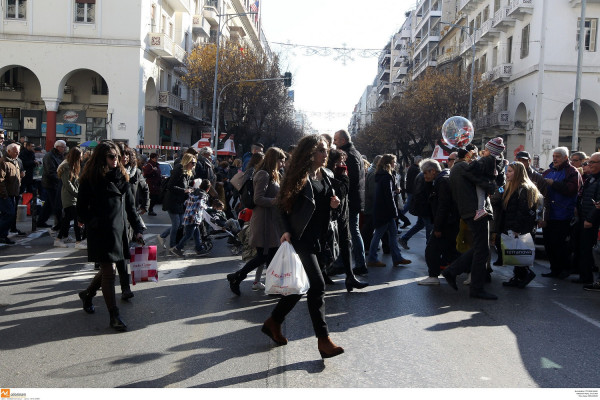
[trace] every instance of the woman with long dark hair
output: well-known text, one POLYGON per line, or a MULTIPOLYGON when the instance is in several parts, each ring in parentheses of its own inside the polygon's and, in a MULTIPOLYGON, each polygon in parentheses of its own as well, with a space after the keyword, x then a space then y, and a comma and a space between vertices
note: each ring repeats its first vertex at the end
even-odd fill
MULTIPOLYGON (((336 218, 334 213, 341 203, 335 194, 332 183, 333 174, 325 168, 329 148, 326 140, 319 135, 309 135, 302 138, 293 153, 290 168, 286 171, 278 197, 278 204, 284 232, 279 242, 287 241, 291 243, 299 256, 309 280, 310 288, 307 293, 307 303, 315 334, 318 339, 318 350, 323 358, 333 357, 343 353, 343 348, 335 345, 331 340, 325 319, 325 304, 324 300, 325 282, 319 266, 319 254, 324 246, 330 221, 336 218)), ((271 315, 263 324, 262 331, 278 345, 284 345, 288 342, 281 332, 281 324, 303 295, 289 295, 281 298, 271 315)))
POLYGON ((73 239, 68 236, 71 221, 74 221, 75 243, 75 248, 80 249, 87 249, 86 244, 82 240, 82 231, 77 222, 77 213, 76 208, 79 185, 79 178, 81 167, 82 150, 78 147, 73 147, 69 152, 65 160, 57 167, 57 176, 62 180, 61 195, 61 199, 64 215, 61 221, 60 230, 54 242, 54 246, 66 248, 68 242, 72 242, 73 239))
POLYGON ((115 263, 129 258, 126 218, 133 229, 137 242, 143 242, 143 224, 137 212, 129 183, 129 177, 120 161, 121 151, 113 141, 99 143, 86 165, 80 179, 80 184, 77 201, 77 214, 80 225, 86 224, 88 236, 88 261, 99 263, 100 269, 86 290, 79 293, 85 311, 90 314, 96 312, 92 300, 100 286, 110 316, 110 326, 118 331, 125 331, 127 327, 120 317, 115 298, 115 263))
MULTIPOLYGON (((281 230, 277 221, 276 215, 278 211, 276 205, 276 199, 279 189, 280 175, 279 171, 285 163, 285 153, 277 147, 271 147, 266 152, 262 163, 258 165, 253 177, 254 194, 253 198, 255 205, 250 222, 249 245, 256 248, 256 256, 250 260, 239 270, 227 276, 231 291, 240 296, 240 283, 246 278, 248 273, 255 269, 271 262, 280 244, 281 230)), ((262 268, 260 268, 252 288, 256 290, 264 289, 264 285, 259 281, 262 274, 262 268)))
MULTIPOLYGON (((500 232, 507 234, 510 230, 515 237, 526 234, 532 234, 536 228, 536 212, 538 201, 541 195, 534 183, 529 178, 524 165, 520 162, 513 162, 507 166, 506 175, 506 184, 502 201, 502 207, 500 219, 500 232)), ((513 271, 513 276, 509 281, 503 282, 503 286, 524 288, 533 280, 536 275, 528 266, 514 266, 513 271)))
POLYGON ((349 180, 347 168, 345 164, 346 154, 343 150, 332 149, 329 154, 327 166, 334 174, 334 178, 333 183, 336 194, 340 200, 340 206, 338 210, 337 226, 339 241, 339 250, 344 269, 346 276, 345 285, 348 292, 350 292, 354 289, 361 289, 369 285, 357 280, 352 270, 351 257, 351 237, 349 227, 349 213, 348 202, 349 180))

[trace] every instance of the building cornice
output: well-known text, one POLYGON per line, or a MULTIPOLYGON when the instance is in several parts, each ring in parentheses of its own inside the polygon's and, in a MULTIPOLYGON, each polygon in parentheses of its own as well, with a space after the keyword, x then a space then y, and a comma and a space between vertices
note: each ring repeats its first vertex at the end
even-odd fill
POLYGON ((123 47, 133 47, 138 48, 142 47, 142 40, 114 39, 89 38, 81 37, 51 36, 35 35, 13 34, 4 34, 0 34, 0 41, 26 42, 31 43, 47 43, 62 44, 83 45, 100 46, 123 47))

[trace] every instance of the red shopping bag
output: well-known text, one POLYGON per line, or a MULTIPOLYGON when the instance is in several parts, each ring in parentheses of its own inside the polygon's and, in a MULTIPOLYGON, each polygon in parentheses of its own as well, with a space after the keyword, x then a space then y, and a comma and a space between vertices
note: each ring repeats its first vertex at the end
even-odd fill
POLYGON ((158 282, 157 257, 157 246, 140 246, 130 248, 130 264, 132 284, 134 285, 138 282, 158 282))

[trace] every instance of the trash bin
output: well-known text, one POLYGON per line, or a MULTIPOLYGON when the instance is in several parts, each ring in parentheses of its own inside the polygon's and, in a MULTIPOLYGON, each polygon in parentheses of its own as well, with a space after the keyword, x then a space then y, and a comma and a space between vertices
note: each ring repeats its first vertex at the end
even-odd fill
POLYGON ((27 214, 27 210, 28 206, 26 205, 18 205, 17 212, 17 216, 16 220, 19 222, 23 222, 26 221, 27 214))

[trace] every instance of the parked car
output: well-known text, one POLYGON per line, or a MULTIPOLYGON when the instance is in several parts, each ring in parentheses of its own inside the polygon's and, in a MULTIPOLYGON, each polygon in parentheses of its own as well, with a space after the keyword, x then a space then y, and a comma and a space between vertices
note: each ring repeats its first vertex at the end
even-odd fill
POLYGON ((161 171, 161 175, 163 178, 170 177, 173 167, 173 163, 171 162, 163 161, 159 161, 158 163, 161 171))

